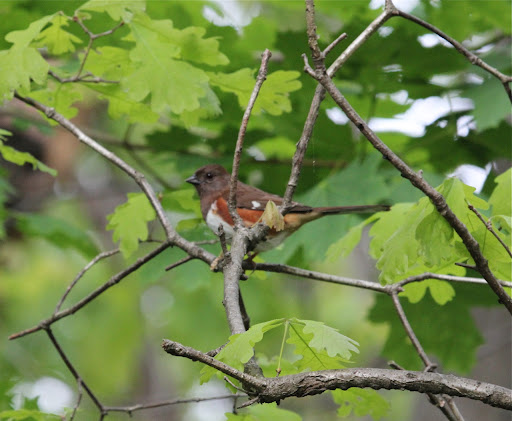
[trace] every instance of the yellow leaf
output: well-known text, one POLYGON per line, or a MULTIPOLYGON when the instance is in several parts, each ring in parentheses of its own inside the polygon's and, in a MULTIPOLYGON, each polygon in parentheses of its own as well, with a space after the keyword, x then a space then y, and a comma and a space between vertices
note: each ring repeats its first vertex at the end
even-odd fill
POLYGON ((280 231, 284 229, 284 218, 276 205, 273 201, 268 201, 264 212, 261 218, 262 222, 271 228, 273 228, 277 231, 280 231))

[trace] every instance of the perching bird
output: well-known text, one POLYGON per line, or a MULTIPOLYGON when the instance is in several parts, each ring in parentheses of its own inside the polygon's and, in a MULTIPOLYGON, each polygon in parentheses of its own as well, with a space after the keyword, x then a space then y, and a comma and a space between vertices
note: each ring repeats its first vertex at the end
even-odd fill
MULTIPOLYGON (((228 242, 234 233, 234 224, 228 209, 228 201, 230 185, 230 174, 219 164, 210 164, 200 168, 190 177, 185 180, 194 185, 198 193, 203 217, 209 227, 217 234, 219 226, 222 224, 228 242)), ((292 202, 290 210, 284 217, 284 226, 282 230, 271 229, 264 240, 259 243, 253 251, 257 253, 269 250, 278 246, 289 236, 306 223, 328 215, 356 213, 370 213, 390 210, 390 205, 369 205, 325 207, 312 207, 295 202, 292 202)), ((260 221, 268 202, 272 200, 278 208, 283 202, 283 198, 277 195, 266 192, 238 181, 236 200, 237 211, 247 228, 260 221)))

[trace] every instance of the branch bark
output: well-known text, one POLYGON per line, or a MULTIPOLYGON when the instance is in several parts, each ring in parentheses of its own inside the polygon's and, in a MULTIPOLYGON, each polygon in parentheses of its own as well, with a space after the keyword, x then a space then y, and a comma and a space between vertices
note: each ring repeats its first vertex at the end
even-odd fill
POLYGON ((358 368, 335 370, 329 370, 281 376, 274 378, 260 378, 244 373, 197 350, 169 340, 164 340, 162 346, 167 353, 201 362, 218 370, 225 374, 234 378, 251 387, 251 394, 257 397, 256 402, 265 403, 276 402, 291 397, 301 397, 320 394, 328 390, 341 389, 345 390, 351 387, 394 390, 406 390, 423 393, 442 394, 467 398, 480 401, 489 405, 505 409, 512 410, 512 390, 499 386, 467 378, 437 373, 370 368, 358 368))

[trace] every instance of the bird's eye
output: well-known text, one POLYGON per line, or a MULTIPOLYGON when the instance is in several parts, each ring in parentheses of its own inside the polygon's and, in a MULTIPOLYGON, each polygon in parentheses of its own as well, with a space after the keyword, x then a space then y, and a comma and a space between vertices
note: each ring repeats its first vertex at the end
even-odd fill
POLYGON ((207 178, 210 179, 214 176, 213 175, 211 172, 208 172, 206 175, 207 178))

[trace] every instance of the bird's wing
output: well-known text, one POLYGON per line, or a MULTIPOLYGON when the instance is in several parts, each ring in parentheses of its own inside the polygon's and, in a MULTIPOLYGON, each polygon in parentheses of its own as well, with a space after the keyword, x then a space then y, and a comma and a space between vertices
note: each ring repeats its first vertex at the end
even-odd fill
MULTIPOLYGON (((237 208, 264 211, 268 202, 273 201, 278 206, 282 206, 283 198, 275 194, 269 193, 257 188, 243 183, 239 181, 237 184, 237 208)), ((292 202, 291 212, 306 213, 310 212, 314 209, 309 206, 303 205, 297 202, 292 202)), ((229 195, 229 188, 223 192, 222 196, 227 202, 229 195)))

